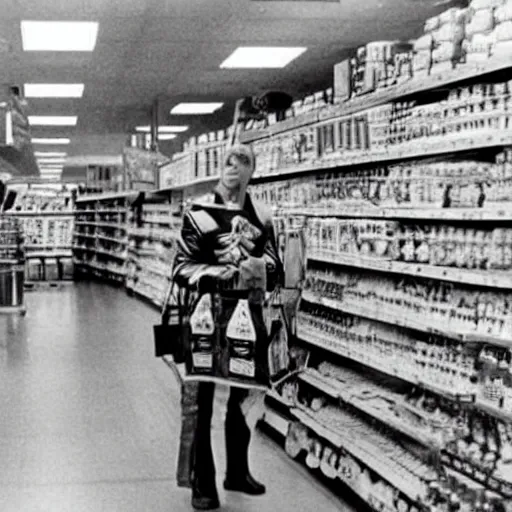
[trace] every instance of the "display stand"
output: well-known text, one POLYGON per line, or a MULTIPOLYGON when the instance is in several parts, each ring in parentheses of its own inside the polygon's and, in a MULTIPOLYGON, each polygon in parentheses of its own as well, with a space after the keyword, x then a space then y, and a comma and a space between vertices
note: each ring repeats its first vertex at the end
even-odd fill
POLYGON ((73 277, 72 259, 73 213, 73 205, 70 190, 61 190, 54 185, 41 183, 36 184, 30 183, 12 185, 13 189, 17 191, 16 201, 13 208, 6 214, 17 218, 21 223, 25 238, 25 270, 26 278, 25 289, 30 290, 43 286, 57 286, 66 281, 71 281, 73 277))
POLYGON ((145 195, 144 202, 137 207, 129 229, 129 241, 126 286, 128 291, 141 297, 156 308, 161 309, 164 298, 171 274, 172 266, 176 248, 180 218, 174 215, 176 208, 169 203, 165 195, 148 194, 145 195))
POLYGON ((73 254, 76 272, 74 277, 93 276, 113 283, 124 284, 126 273, 126 263, 129 242, 127 233, 130 222, 130 204, 138 195, 134 192, 122 192, 117 193, 83 196, 76 200, 73 254))
POLYGON ((16 219, 0 215, 0 314, 25 314, 26 310, 23 297, 24 267, 23 268, 24 259, 23 236, 20 224, 16 219))

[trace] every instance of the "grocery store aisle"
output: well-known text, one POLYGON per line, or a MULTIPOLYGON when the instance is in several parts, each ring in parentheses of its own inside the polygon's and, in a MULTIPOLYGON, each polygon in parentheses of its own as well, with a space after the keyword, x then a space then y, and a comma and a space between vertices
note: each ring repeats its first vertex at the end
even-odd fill
MULTIPOLYGON (((136 299, 128 297, 123 290, 96 283, 79 283, 57 290, 35 291, 26 295, 27 317, 0 316, 0 509, 4 512, 165 512, 191 511, 189 491, 175 487, 174 473, 179 427, 179 393, 172 372, 152 355, 152 325, 158 318, 158 313, 136 299)), ((214 438, 222 511, 241 512, 281 510, 324 511, 349 510, 284 454, 282 450, 262 434, 257 433, 252 444, 253 473, 268 485, 266 496, 254 498, 222 491, 223 463, 222 411, 217 407, 214 422, 214 438)))

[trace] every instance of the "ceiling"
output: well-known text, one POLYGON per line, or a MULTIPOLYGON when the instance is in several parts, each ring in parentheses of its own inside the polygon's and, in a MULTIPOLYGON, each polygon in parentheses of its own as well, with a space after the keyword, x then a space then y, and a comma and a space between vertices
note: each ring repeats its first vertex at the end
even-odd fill
MULTIPOLYGON (((21 85, 27 82, 86 83, 82 99, 29 99, 29 113, 36 115, 78 115, 78 125, 72 128, 32 127, 32 137, 64 136, 72 138, 67 148, 69 168, 88 162, 109 162, 120 153, 129 133, 138 125, 150 123, 152 103, 158 98, 159 124, 188 124, 192 128, 173 142, 161 142, 161 151, 168 154, 180 148, 182 142, 191 135, 226 127, 231 119, 235 100, 243 96, 257 94, 270 89, 279 89, 298 97, 331 85, 333 65, 348 56, 354 48, 373 40, 406 39, 420 36, 425 19, 453 5, 449 0, 389 0, 295 1, 215 0, 0 0, 2 15, 0 21, 0 38, 6 40, 8 46, 0 45, 0 83, 21 85), (20 20, 61 20, 98 21, 100 25, 96 48, 92 53, 23 52, 21 44, 20 20), (307 46, 308 50, 284 69, 261 70, 247 69, 240 70, 220 69, 219 64, 239 46, 307 46), (214 114, 205 116, 170 116, 169 111, 178 101, 223 101, 226 105, 214 114)), ((35 150, 62 151, 62 147, 38 146, 35 150)))

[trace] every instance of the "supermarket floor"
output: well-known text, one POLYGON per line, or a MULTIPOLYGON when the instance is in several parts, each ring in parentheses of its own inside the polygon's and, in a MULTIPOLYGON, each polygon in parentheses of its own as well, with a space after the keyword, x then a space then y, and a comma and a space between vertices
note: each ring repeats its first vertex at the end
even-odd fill
MULTIPOLYGON (((152 355, 152 325, 158 318, 158 313, 136 299, 128 297, 122 290, 95 283, 78 283, 61 288, 26 293, 27 316, 0 316, 0 508, 0 512, 176 512, 190 511, 190 491, 175 487, 174 474, 179 426, 179 391, 171 371, 152 355)), ((222 421, 222 407, 217 406, 213 426, 219 490, 224 512, 275 511, 351 511, 300 466, 288 458, 277 444, 259 431, 255 433, 251 447, 252 472, 267 484, 267 494, 261 498, 223 492, 221 486, 224 464, 222 421)))

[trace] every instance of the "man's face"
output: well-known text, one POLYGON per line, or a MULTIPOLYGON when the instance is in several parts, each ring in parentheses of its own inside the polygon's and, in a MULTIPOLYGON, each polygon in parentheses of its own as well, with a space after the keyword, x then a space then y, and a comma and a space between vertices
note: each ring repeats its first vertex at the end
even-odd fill
POLYGON ((247 187, 253 173, 251 162, 247 156, 243 154, 232 154, 223 169, 221 180, 225 187, 230 190, 234 190, 247 187))

